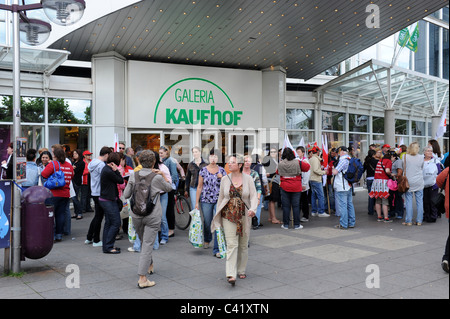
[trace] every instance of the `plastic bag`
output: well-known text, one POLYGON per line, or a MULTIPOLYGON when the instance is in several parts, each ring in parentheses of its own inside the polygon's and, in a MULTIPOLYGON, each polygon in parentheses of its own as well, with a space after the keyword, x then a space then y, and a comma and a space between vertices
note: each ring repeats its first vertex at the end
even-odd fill
POLYGON ((227 250, 226 245, 226 241, 223 228, 221 227, 218 229, 216 229, 216 233, 219 251, 219 253, 222 259, 226 258, 226 252, 227 250))
POLYGON ((198 209, 194 209, 189 213, 191 216, 191 222, 189 230, 189 240, 192 245, 196 248, 204 247, 203 246, 203 225, 200 212, 198 209))
POLYGON ((136 232, 133 223, 132 218, 133 217, 129 214, 131 210, 131 206, 128 199, 127 201, 126 199, 126 207, 124 206, 124 210, 126 208, 126 209, 128 213, 128 238, 130 242, 130 243, 134 243, 136 239, 136 232))

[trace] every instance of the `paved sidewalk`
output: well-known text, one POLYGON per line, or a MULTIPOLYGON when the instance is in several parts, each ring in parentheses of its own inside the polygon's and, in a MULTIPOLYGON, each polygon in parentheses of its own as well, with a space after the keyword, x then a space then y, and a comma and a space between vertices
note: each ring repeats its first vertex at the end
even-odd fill
MULTIPOLYGON (((126 251, 131 245, 125 238, 115 243, 123 252, 117 255, 102 254, 101 249, 84 244, 85 235, 94 213, 89 213, 80 221, 72 220, 72 235, 64 237, 64 241, 55 244, 50 254, 41 260, 27 260, 21 263, 24 274, 21 278, 6 276, 0 277, 0 299, 58 299, 62 298, 113 299, 255 299, 259 300, 284 299, 417 299, 449 299, 449 276, 441 268, 440 264, 449 231, 449 225, 445 216, 435 223, 409 227, 402 226, 399 220, 389 224, 377 222, 375 217, 367 215, 367 191, 356 192, 357 227, 350 230, 337 230, 332 227, 338 223, 338 218, 334 216, 327 218, 311 217, 302 230, 282 230, 279 225, 268 225, 266 210, 261 214, 264 227, 251 233, 247 279, 237 281, 236 287, 231 287, 225 280, 225 261, 212 257, 212 249, 195 249, 188 241, 188 231, 176 231, 176 236, 154 253, 155 273, 150 279, 156 281, 156 286, 142 291, 136 287, 138 278, 136 274, 139 254, 126 251), (67 288, 76 281, 72 280, 74 273, 71 264, 79 268, 80 288, 67 288), (379 273, 379 288, 368 288, 378 282, 374 277, 379 273)), ((3 273, 3 249, 0 253, 0 273, 3 273)), ((281 219, 281 210, 276 214, 281 219)))

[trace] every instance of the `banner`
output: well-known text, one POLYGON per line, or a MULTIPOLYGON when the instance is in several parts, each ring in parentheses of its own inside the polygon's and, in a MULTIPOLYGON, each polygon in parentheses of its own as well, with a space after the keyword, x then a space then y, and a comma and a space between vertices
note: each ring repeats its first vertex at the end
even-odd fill
POLYGON ((398 45, 402 47, 405 47, 408 42, 410 38, 410 35, 409 30, 410 29, 406 28, 402 30, 401 30, 399 34, 398 45))
POLYGON ((443 137, 447 129, 447 123, 446 119, 448 110, 448 106, 446 106, 440 122, 439 128, 438 128, 435 139, 437 140, 443 137))
POLYGON ((419 29, 419 26, 418 23, 415 29, 409 39, 407 44, 406 45, 407 48, 416 53, 418 50, 419 29))
POLYGON ((10 248, 10 221, 11 211, 12 189, 12 185, 10 181, 0 181, 0 249, 6 248, 10 248))

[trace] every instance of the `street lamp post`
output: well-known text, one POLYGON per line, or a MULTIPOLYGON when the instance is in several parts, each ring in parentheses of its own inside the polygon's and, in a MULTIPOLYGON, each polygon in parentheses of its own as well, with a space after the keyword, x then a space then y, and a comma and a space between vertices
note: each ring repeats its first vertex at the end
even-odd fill
MULTIPOLYGON (((43 9, 48 18, 53 22, 65 26, 72 25, 80 20, 84 12, 85 6, 85 0, 43 0, 39 3, 25 5, 25 0, 22 0, 22 5, 19 5, 19 0, 12 0, 12 5, 8 5, 0 4, 0 10, 12 11, 12 20, 13 64, 13 144, 15 156, 13 154, 13 179, 17 178, 17 154, 16 150, 17 146, 16 140, 21 134, 21 107, 20 84, 20 32, 24 33, 23 41, 29 45, 39 45, 47 40, 51 29, 50 24, 40 20, 32 19, 28 19, 26 15, 26 11, 31 10, 43 9)), ((13 214, 11 231, 12 235, 12 240, 11 261, 13 274, 20 272, 21 250, 21 195, 17 187, 13 187, 13 214)))

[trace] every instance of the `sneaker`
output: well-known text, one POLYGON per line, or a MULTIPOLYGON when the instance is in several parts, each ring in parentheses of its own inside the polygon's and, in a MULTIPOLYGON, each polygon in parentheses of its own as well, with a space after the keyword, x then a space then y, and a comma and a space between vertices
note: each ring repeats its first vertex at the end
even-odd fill
POLYGON ((289 227, 284 225, 281 225, 282 230, 283 229, 287 229, 285 230, 289 229, 289 227))
POLYGON ((303 226, 302 225, 298 225, 293 228, 296 230, 298 230, 303 228, 303 226))
POLYGON ((136 250, 133 248, 133 247, 129 247, 127 250, 130 252, 140 252, 136 250))
POLYGON ((320 217, 330 217, 330 215, 326 213, 322 213, 322 214, 317 215, 320 217))
POLYGON ((383 217, 378 217, 377 220, 379 222, 383 222, 384 221, 383 217))
POLYGON ((85 243, 86 245, 94 243, 90 240, 85 240, 85 243))
POLYGON ((385 218, 384 221, 385 223, 389 223, 393 222, 393 220, 388 218, 385 218))
POLYGON ((338 229, 347 230, 347 228, 346 228, 339 224, 340 225, 337 225, 333 228, 338 229))
POLYGON ((317 213, 311 213, 311 216, 316 217, 320 214, 317 213))
POLYGON ((102 247, 103 245, 102 241, 100 241, 97 243, 94 242, 92 245, 94 247, 102 247))
POLYGON ((307 222, 310 220, 308 219, 304 217, 303 217, 299 220, 302 222, 307 222))
POLYGON ((449 273, 449 262, 447 260, 443 260, 441 264, 442 269, 446 272, 449 273))
POLYGON ((164 245, 167 244, 168 241, 164 239, 162 239, 159 243, 160 245, 164 245))

